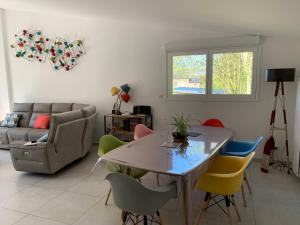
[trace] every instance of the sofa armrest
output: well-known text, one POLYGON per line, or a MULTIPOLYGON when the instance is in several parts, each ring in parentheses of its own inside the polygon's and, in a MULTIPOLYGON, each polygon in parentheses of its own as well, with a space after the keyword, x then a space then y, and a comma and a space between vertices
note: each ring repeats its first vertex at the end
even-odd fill
POLYGON ((71 121, 64 123, 58 124, 53 143, 55 147, 56 151, 59 156, 58 160, 62 160, 63 165, 73 161, 78 158, 82 157, 82 139, 84 128, 86 122, 86 118, 83 118, 72 121, 71 121))

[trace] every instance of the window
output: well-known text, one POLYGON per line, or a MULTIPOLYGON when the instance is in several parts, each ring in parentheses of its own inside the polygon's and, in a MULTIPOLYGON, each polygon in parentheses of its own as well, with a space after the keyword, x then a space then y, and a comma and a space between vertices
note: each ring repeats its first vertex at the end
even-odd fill
POLYGON ((206 92, 206 70, 207 58, 205 54, 194 54, 190 55, 185 55, 173 56, 172 70, 173 72, 173 86, 172 93, 176 95, 177 94, 205 94, 206 92))
POLYGON ((241 48, 238 49, 209 50, 200 52, 183 52, 169 53, 168 56, 168 83, 167 81, 168 98, 172 99, 230 99, 234 100, 245 99, 256 99, 256 85, 257 63, 258 59, 257 48, 241 48))

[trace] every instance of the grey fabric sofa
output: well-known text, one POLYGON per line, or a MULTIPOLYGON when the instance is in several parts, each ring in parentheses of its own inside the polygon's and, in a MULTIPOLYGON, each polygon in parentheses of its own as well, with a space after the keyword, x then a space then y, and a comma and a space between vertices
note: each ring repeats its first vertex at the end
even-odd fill
POLYGON ((0 148, 5 149, 10 149, 11 156, 14 166, 17 171, 23 171, 53 174, 68 164, 79 158, 83 158, 91 149, 93 142, 93 134, 96 121, 96 110, 95 106, 82 104, 70 103, 14 103, 13 113, 23 114, 19 123, 19 127, 14 128, 0 127, 0 148), (36 117, 39 113, 51 115, 49 129, 37 129, 33 128, 36 117), (34 141, 48 133, 48 140, 44 143, 39 143, 33 146, 24 146, 24 142, 34 141))

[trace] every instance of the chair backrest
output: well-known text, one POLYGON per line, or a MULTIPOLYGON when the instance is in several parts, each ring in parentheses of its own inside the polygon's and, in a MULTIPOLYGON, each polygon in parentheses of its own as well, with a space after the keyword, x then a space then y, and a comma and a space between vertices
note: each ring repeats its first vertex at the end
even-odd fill
POLYGON ((203 126, 220 127, 224 128, 224 126, 222 122, 218 119, 214 118, 210 118, 212 119, 209 119, 203 122, 202 123, 203 126))
POLYGON ((222 154, 229 155, 244 156, 242 157, 246 156, 252 152, 256 150, 257 146, 262 142, 263 138, 263 136, 261 136, 257 138, 253 141, 238 141, 234 140, 229 142, 224 149, 222 149, 220 153, 222 154))
POLYGON ((170 198, 175 197, 177 192, 176 187, 176 183, 160 188, 161 191, 157 190, 150 189, 144 186, 132 177, 125 175, 121 173, 111 173, 107 175, 105 179, 109 181, 111 185, 114 202, 117 207, 123 210, 128 211, 135 214, 142 215, 152 215, 162 207, 170 198))
POLYGON ((105 135, 101 137, 99 144, 98 154, 100 157, 112 150, 121 146, 127 143, 125 142, 124 142, 115 137, 111 135, 105 135))
POLYGON ((134 140, 136 140, 148 135, 152 133, 153 133, 153 131, 143 124, 138 124, 135 126, 134 135, 134 140))

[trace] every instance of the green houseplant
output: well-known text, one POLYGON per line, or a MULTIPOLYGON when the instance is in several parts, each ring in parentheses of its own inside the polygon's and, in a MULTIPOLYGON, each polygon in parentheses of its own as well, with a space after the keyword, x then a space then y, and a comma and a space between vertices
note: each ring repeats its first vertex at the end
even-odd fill
POLYGON ((188 136, 188 132, 189 126, 188 124, 189 118, 182 115, 178 115, 173 117, 173 121, 174 131, 173 130, 172 134, 174 138, 174 141, 186 141, 188 136))

